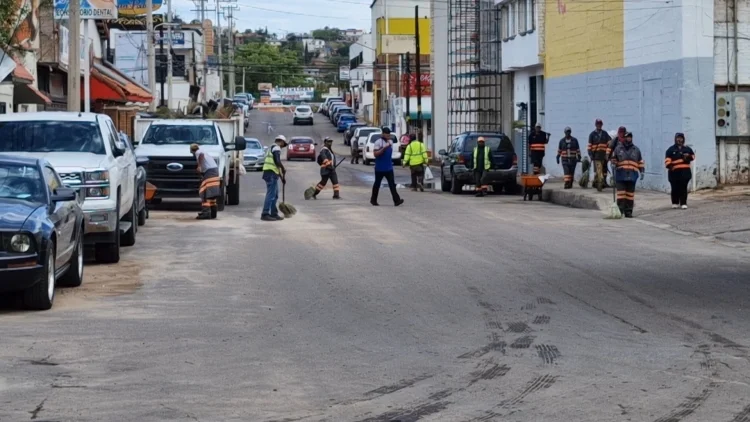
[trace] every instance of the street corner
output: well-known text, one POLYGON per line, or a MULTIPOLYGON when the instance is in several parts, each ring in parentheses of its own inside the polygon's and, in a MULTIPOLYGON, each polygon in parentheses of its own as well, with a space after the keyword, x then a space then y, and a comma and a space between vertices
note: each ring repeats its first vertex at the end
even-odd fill
POLYGON ((599 192, 595 189, 574 188, 570 189, 564 189, 562 181, 550 181, 545 183, 542 189, 542 200, 549 203, 574 208, 604 211, 608 209, 613 200, 612 198, 611 189, 599 192))

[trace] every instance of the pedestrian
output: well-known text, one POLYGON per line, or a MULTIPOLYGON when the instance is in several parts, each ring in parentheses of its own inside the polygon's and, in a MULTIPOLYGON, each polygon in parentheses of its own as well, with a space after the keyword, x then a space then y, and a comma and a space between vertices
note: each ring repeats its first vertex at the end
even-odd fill
POLYGON ((590 133, 588 144, 588 151, 589 157, 594 164, 595 176, 594 186, 600 192, 607 187, 606 179, 607 167, 607 149, 610 141, 612 140, 608 133, 602 129, 604 122, 600 119, 596 119, 595 124, 595 130, 590 133))
POLYGON ((666 152, 665 165, 668 170, 668 177, 671 187, 671 194, 672 208, 678 208, 687 209, 688 184, 692 177, 691 167, 690 163, 695 160, 695 153, 691 148, 685 145, 685 137, 683 133, 676 133, 674 138, 675 144, 669 147, 666 152))
POLYGON ((564 176, 564 189, 568 189, 572 188, 577 163, 581 161, 581 153, 579 144, 577 138, 571 136, 572 132, 571 127, 565 127, 564 132, 565 136, 560 140, 556 160, 557 164, 562 164, 564 176))
POLYGON ((618 142, 613 152, 611 158, 615 168, 615 177, 617 204, 623 215, 627 218, 632 218, 633 208, 634 210, 635 187, 640 175, 640 180, 644 178, 645 164, 640 149, 633 144, 633 134, 627 131, 623 138, 623 142, 618 142))
POLYGON ((321 180, 316 187, 313 195, 313 199, 317 199, 317 195, 323 190, 329 179, 333 185, 333 199, 341 199, 340 194, 340 187, 335 167, 336 163, 336 158, 332 148, 333 140, 327 136, 324 140, 324 146, 321 150, 317 158, 317 162, 320 167, 321 180))
POLYGON ((287 139, 282 135, 278 135, 275 139, 274 145, 267 151, 264 160, 262 179, 266 182, 267 189, 261 216, 261 220, 266 221, 279 221, 285 219, 279 213, 277 206, 279 186, 278 187, 279 178, 284 185, 286 183, 285 176, 286 170, 281 161, 281 150, 287 146, 287 139))
POLYGON ((391 130, 387 127, 382 128, 381 138, 376 141, 374 145, 375 165, 375 179, 372 190, 372 195, 370 201, 371 205, 378 206, 378 197, 379 191, 383 178, 386 179, 394 202, 394 206, 400 206, 405 202, 399 195, 396 188, 392 159, 393 149, 393 143, 391 137, 391 130))
POLYGON ((540 174, 547 144, 549 140, 549 134, 543 131, 540 123, 536 123, 534 129, 528 138, 531 163, 532 163, 532 170, 533 174, 540 174))
POLYGON ((217 200, 221 195, 221 178, 219 177, 218 166, 215 160, 204 150, 197 144, 193 142, 190 146, 191 153, 195 156, 197 163, 197 172, 201 174, 201 184, 199 190, 199 196, 201 200, 201 212, 197 215, 196 219, 216 219, 218 212, 217 200))
POLYGON ((424 191, 424 178, 425 168, 428 164, 428 157, 426 148, 422 141, 417 139, 415 138, 411 139, 404 152, 403 165, 404 167, 409 166, 411 173, 412 190, 415 191, 418 189, 422 192, 424 191))
POLYGON ((477 146, 474 147, 472 156, 473 170, 475 185, 475 196, 480 197, 485 197, 488 193, 488 185, 484 184, 484 179, 485 173, 489 171, 491 167, 491 159, 492 159, 490 147, 486 146, 484 137, 480 136, 477 139, 477 146))

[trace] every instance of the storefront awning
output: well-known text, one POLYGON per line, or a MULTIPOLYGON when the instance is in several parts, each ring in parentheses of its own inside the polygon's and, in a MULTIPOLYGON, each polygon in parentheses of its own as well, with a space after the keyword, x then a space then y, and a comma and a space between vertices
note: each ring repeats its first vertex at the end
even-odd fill
MULTIPOLYGON (((431 97, 422 97, 421 99, 422 119, 425 120, 431 120, 431 97)), ((417 120, 417 98, 415 97, 408 98, 409 104, 409 118, 413 121, 417 120)))
POLYGON ((15 104, 30 104, 49 105, 53 103, 48 97, 37 89, 33 84, 15 83, 13 93, 13 100, 15 104))
POLYGON ((94 63, 91 72, 91 79, 90 83, 92 100, 100 100, 122 102, 150 102, 154 99, 147 90, 129 79, 114 68, 98 63, 94 63))

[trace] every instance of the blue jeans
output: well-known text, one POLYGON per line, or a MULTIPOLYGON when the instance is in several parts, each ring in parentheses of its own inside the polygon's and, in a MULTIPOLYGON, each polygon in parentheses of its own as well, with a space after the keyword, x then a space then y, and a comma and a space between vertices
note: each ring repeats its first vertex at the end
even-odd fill
POLYGON ((267 190, 263 208, 262 215, 278 216, 279 214, 278 209, 276 204, 278 200, 278 186, 279 176, 274 173, 269 174, 264 174, 263 179, 266 183, 267 190))

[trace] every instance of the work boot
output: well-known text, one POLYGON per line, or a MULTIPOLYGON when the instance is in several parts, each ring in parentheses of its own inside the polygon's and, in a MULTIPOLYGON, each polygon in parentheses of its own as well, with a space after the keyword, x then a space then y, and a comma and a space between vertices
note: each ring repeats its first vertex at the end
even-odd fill
POLYGON ((196 219, 202 220, 211 219, 211 212, 210 208, 203 208, 200 213, 196 216, 196 219))
POLYGON ((338 192, 334 192, 333 198, 332 199, 336 200, 340 200, 341 198, 338 192))
POLYGON ((485 193, 481 191, 477 191, 479 192, 475 193, 475 197, 484 197, 485 195, 485 193))
POLYGON ((261 218, 262 221, 278 221, 277 219, 272 217, 273 216, 267 215, 262 215, 261 218))
POLYGON ((216 219, 218 214, 218 207, 216 206, 211 206, 210 211, 210 218, 212 219, 216 219))
POLYGON ((270 217, 278 221, 281 221, 285 219, 285 218, 280 215, 271 215, 270 217))

